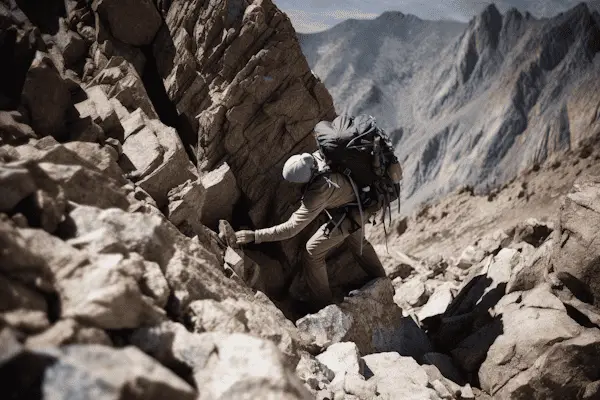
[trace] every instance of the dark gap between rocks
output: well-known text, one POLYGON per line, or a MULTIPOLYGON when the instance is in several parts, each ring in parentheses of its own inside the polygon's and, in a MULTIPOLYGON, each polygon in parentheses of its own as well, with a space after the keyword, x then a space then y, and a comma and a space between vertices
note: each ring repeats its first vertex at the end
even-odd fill
POLYGON ((166 125, 176 129, 182 141, 187 154, 192 162, 197 166, 197 158, 195 152, 197 141, 197 132, 194 131, 192 124, 184 114, 179 114, 175 105, 169 97, 165 88, 153 50, 153 45, 148 45, 140 48, 146 59, 144 70, 142 76, 142 80, 148 96, 154 107, 161 121, 166 125))
POLYGON ((574 307, 568 304, 564 304, 567 312, 568 316, 580 325, 586 328, 600 328, 595 324, 584 314, 578 310, 574 307))

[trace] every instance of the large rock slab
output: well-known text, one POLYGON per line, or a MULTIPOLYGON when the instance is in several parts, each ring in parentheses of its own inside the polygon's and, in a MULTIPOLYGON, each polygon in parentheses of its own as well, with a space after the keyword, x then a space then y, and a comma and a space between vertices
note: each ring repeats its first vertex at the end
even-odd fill
POLYGON ((569 316, 562 302, 549 292, 549 288, 541 286, 533 290, 505 299, 498 305, 503 331, 491 345, 479 370, 479 378, 483 389, 496 398, 519 398, 527 393, 530 398, 540 399, 549 397, 568 398, 586 391, 588 386, 600 378, 598 371, 598 363, 594 357, 600 350, 600 334, 597 329, 584 328, 569 316), (565 379, 560 386, 560 394, 555 392, 555 386, 561 379, 565 379), (576 371, 572 368, 573 363, 580 365, 576 371))
MULTIPOLYGON (((158 66, 168 95, 187 122, 199 135, 185 143, 196 148, 199 170, 212 171, 224 162, 229 165, 242 194, 247 200, 249 215, 255 227, 260 228, 279 223, 290 215, 301 193, 300 187, 285 183, 281 175, 282 166, 291 153, 315 150, 315 143, 310 132, 320 119, 332 119, 335 115, 332 99, 323 85, 311 71, 303 56, 290 20, 270 0, 247 2, 172 2, 165 15, 166 27, 158 35, 154 45, 154 51, 160 61, 158 66), (227 32, 223 36, 215 32, 227 32)), ((290 265, 294 265, 307 238, 299 238, 277 246, 283 246, 290 265)))
POLYGON ((377 386, 377 390, 381 399, 399 399, 397 398, 418 400, 426 399, 435 400, 440 399, 435 390, 429 386, 429 379, 425 370, 421 368, 415 360, 409 357, 403 357, 393 351, 384 353, 367 355, 362 358, 365 364, 365 373, 366 377, 369 381, 374 380, 377 386))
POLYGON ((600 177, 595 176, 579 179, 574 185, 571 191, 566 197, 561 207, 558 229, 556 231, 555 247, 550 260, 553 269, 557 272, 570 274, 581 282, 583 301, 593 302, 596 306, 600 305, 600 243, 597 232, 600 227, 600 177))
POLYGON ((297 351, 306 348, 308 344, 299 331, 265 295, 259 292, 253 299, 239 299, 227 298, 221 301, 210 299, 194 301, 189 306, 189 315, 194 331, 198 332, 247 333, 269 340, 276 344, 280 350, 288 360, 290 364, 295 365, 298 361, 297 351))
POLYGON ((8 398, 34 398, 36 393, 44 398, 67 399, 75 397, 87 399, 117 400, 134 399, 162 399, 166 398, 195 399, 197 395, 192 387, 163 366, 134 347, 119 349, 98 345, 69 345, 61 348, 52 348, 31 350, 17 349, 8 359, 4 358, 0 368, 5 381, 4 390, 8 398), (65 388, 65 382, 70 383, 65 388))
POLYGON ((201 399, 232 398, 309 399, 310 395, 274 344, 269 341, 243 334, 204 333, 200 334, 189 333, 182 325, 166 322, 161 325, 136 331, 131 338, 134 343, 166 365, 172 366, 183 365, 191 371, 194 382, 199 391, 201 399))
POLYGON ((61 77, 52 60, 45 53, 37 52, 29 70, 24 84, 22 96, 23 102, 30 114, 32 128, 40 137, 49 135, 64 139, 66 135, 66 123, 69 111, 73 110, 73 105, 68 85, 61 77))
POLYGON ((299 329, 315 338, 315 344, 326 347, 339 342, 354 342, 362 354, 369 354, 377 352, 394 351, 419 358, 422 354, 431 351, 431 347, 424 333, 408 318, 403 318, 402 311, 393 301, 393 288, 388 278, 381 278, 371 282, 360 290, 355 291, 340 304, 327 306, 316 314, 308 315, 295 322, 299 329))

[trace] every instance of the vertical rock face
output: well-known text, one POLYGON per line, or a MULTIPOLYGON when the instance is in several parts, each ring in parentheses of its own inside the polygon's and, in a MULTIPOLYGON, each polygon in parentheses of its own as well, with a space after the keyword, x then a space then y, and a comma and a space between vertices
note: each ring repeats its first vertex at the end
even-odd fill
POLYGON ((597 232, 600 225, 600 176, 590 176, 579 180, 574 186, 571 192, 567 195, 561 208, 560 225, 556 235, 557 244, 551 258, 551 262, 554 270, 559 273, 572 275, 579 283, 581 300, 600 305, 600 245, 597 232))
POLYGON ((167 93, 179 112, 198 133, 197 151, 199 169, 207 172, 225 161, 231 167, 241 191, 248 200, 248 210, 253 223, 258 226, 280 221, 297 199, 298 192, 284 184, 281 177, 281 167, 290 153, 308 151, 314 148, 314 141, 311 136, 312 127, 321 119, 333 118, 334 110, 331 98, 321 83, 312 73, 303 56, 289 19, 268 0, 264 1, 173 1, 165 14, 166 25, 155 41, 154 48, 167 93))

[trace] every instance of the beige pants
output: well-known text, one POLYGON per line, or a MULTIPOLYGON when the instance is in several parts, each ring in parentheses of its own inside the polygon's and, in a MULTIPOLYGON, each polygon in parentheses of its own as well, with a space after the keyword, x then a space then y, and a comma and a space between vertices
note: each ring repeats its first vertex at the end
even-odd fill
POLYGON ((327 270, 325 260, 329 251, 340 245, 343 241, 347 239, 350 248, 356 260, 364 271, 372 278, 382 277, 386 276, 385 271, 373 247, 369 242, 362 238, 362 228, 352 233, 352 222, 350 218, 345 218, 340 227, 328 232, 328 224, 322 225, 306 244, 307 255, 305 261, 305 274, 307 285, 312 293, 315 307, 321 308, 332 303, 332 295, 329 284, 327 270), (360 249, 361 240, 363 239, 362 254, 360 249))

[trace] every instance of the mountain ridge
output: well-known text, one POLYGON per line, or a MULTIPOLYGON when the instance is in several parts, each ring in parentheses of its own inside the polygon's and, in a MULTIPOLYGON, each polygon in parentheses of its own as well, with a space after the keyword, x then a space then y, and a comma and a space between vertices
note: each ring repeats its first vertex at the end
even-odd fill
POLYGON ((543 162, 551 153, 568 149, 600 129, 595 109, 600 102, 593 77, 600 72, 597 57, 600 40, 597 13, 583 3, 551 19, 537 19, 513 9, 502 15, 494 4, 490 5, 466 25, 450 25, 401 16, 378 32, 377 27, 394 14, 362 24, 361 31, 345 33, 333 40, 331 34, 320 41, 319 34, 300 36, 300 43, 312 69, 322 80, 331 93, 338 111, 373 114, 391 134, 398 155, 405 165, 405 191, 407 212, 417 204, 436 198, 464 184, 471 184, 480 189, 501 184, 533 164, 543 162), (350 49, 348 37, 361 36, 362 44, 358 42, 350 49), (351 62, 362 54, 362 64, 351 62), (369 30, 380 34, 359 35, 369 30))

